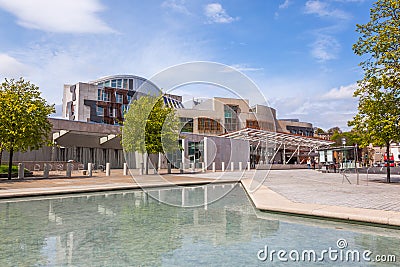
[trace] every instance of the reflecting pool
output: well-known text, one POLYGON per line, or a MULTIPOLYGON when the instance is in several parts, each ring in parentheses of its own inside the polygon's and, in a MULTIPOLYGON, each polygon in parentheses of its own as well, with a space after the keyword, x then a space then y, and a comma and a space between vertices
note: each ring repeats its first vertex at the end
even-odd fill
POLYGON ((171 189, 168 188, 153 189, 151 194, 158 194, 159 198, 184 204, 203 199, 205 195, 219 194, 222 190, 222 186, 234 188, 228 194, 216 202, 198 208, 184 208, 162 204, 141 190, 25 199, 0 201, 0 266, 273 266, 393 266, 397 263, 383 263, 346 260, 346 254, 348 250, 363 252, 367 250, 371 252, 370 259, 375 260, 375 255, 395 255, 400 263, 400 234, 399 230, 279 215, 255 211, 244 190, 239 184, 206 185, 171 189), (327 252, 323 261, 318 261, 322 251, 331 249, 338 251, 336 260, 330 260, 327 252), (338 249, 338 240, 345 243, 345 247, 338 249), (316 261, 310 254, 311 249, 316 252, 316 261), (277 251, 270 258, 271 250, 277 251), (302 260, 304 249, 308 251, 302 260), (279 250, 283 251, 278 259, 279 250), (340 251, 344 252, 340 260, 340 251), (296 250, 299 254, 296 261, 296 250))

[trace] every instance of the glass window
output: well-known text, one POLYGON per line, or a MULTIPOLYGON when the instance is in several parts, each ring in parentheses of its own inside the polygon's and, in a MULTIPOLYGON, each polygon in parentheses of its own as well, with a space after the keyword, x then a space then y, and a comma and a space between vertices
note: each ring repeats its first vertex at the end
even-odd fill
POLYGON ((128 79, 124 79, 123 82, 123 87, 124 89, 128 89, 128 79))
POLYGON ((239 111, 239 107, 236 105, 224 105, 224 116, 225 118, 224 125, 227 132, 236 131, 238 128, 237 114, 239 111))
POLYGON ((218 133, 222 131, 222 128, 219 122, 209 118, 198 118, 198 128, 199 132, 205 132, 218 133))
POLYGON ((123 95, 118 93, 116 95, 116 102, 119 103, 123 103, 123 95))
POLYGON ((97 114, 97 116, 104 116, 104 108, 100 106, 97 106, 96 112, 97 114))
POLYGON ((193 132, 193 119, 191 118, 183 117, 178 118, 180 119, 181 127, 181 132, 193 132))
POLYGON ((110 93, 108 92, 103 92, 103 101, 110 101, 110 93))
POLYGON ((116 87, 118 88, 122 88, 122 79, 117 79, 117 83, 116 87))
POLYGON ((127 96, 128 103, 130 103, 132 99, 132 96, 128 95, 127 96))
POLYGON ((110 87, 110 80, 109 80, 105 82, 104 83, 105 88, 106 87, 110 87))
POLYGON ((129 105, 122 105, 122 112, 123 114, 127 112, 129 109, 129 105))
POLYGON ((246 128, 260 129, 259 125, 257 120, 246 120, 246 128))
POLYGON ((129 90, 133 90, 133 79, 129 79, 129 90))
POLYGON ((116 80, 111 80, 111 87, 116 88, 116 84, 117 84, 116 80))
POLYGON ((98 96, 97 100, 102 101, 103 97, 103 90, 102 89, 98 89, 98 96))

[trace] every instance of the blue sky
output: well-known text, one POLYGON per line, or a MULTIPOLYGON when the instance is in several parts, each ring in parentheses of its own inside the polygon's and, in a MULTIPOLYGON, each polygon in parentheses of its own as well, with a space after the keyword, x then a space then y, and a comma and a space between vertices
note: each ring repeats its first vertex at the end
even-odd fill
MULTIPOLYGON (((0 0, 0 78, 25 77, 40 87, 44 97, 51 103, 61 104, 63 84, 82 82, 113 74, 134 74, 148 78, 172 65, 193 61, 213 61, 235 67, 253 80, 258 86, 271 106, 277 109, 278 118, 297 118, 324 129, 336 126, 346 129, 347 121, 356 113, 357 101, 351 97, 357 82, 363 75, 358 64, 361 59, 353 53, 351 47, 358 37, 355 24, 368 22, 372 0, 241 0, 219 1, 189 0, 142 1, 124 0, 0 0)), ((258 99, 250 99, 251 104, 258 99)))

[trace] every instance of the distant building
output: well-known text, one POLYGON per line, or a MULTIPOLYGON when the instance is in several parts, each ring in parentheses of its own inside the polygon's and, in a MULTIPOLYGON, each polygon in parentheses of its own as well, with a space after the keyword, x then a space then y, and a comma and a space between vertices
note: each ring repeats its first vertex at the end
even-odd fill
POLYGON ((241 129, 248 128, 289 133, 305 136, 313 136, 313 128, 311 123, 301 122, 298 120, 278 120, 276 117, 276 109, 262 105, 249 106, 249 100, 229 98, 214 97, 203 101, 193 100, 191 104, 192 108, 181 108, 176 111, 183 125, 182 132, 191 132, 197 134, 217 135, 236 131, 241 129))
MULTIPOLYGON (((140 87, 140 92, 146 92, 157 95, 161 91, 155 84, 144 78, 132 75, 116 75, 109 76, 85 83, 81 82, 73 85, 64 85, 62 112, 62 117, 69 120, 109 124, 113 125, 118 124, 122 124, 124 112, 127 110, 130 102, 133 98, 142 95, 138 91, 140 87)), ((169 106, 176 108, 183 107, 181 103, 181 97, 172 95, 164 95, 164 103, 169 106)))
POLYGON ((333 137, 333 132, 318 132, 317 129, 319 128, 315 127, 314 130, 314 137, 315 137, 326 140, 331 140, 332 135, 333 137))

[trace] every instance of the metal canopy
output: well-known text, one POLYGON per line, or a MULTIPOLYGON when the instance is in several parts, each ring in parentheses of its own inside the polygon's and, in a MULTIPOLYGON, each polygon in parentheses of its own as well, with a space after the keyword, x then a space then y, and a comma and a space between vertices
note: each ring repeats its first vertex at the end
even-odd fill
POLYGON ((284 145, 286 149, 294 149, 305 148, 310 151, 328 147, 335 142, 316 138, 284 133, 268 131, 249 128, 244 129, 222 135, 220 136, 234 139, 238 139, 247 140, 251 142, 265 142, 266 144, 279 145, 279 146, 284 145))

